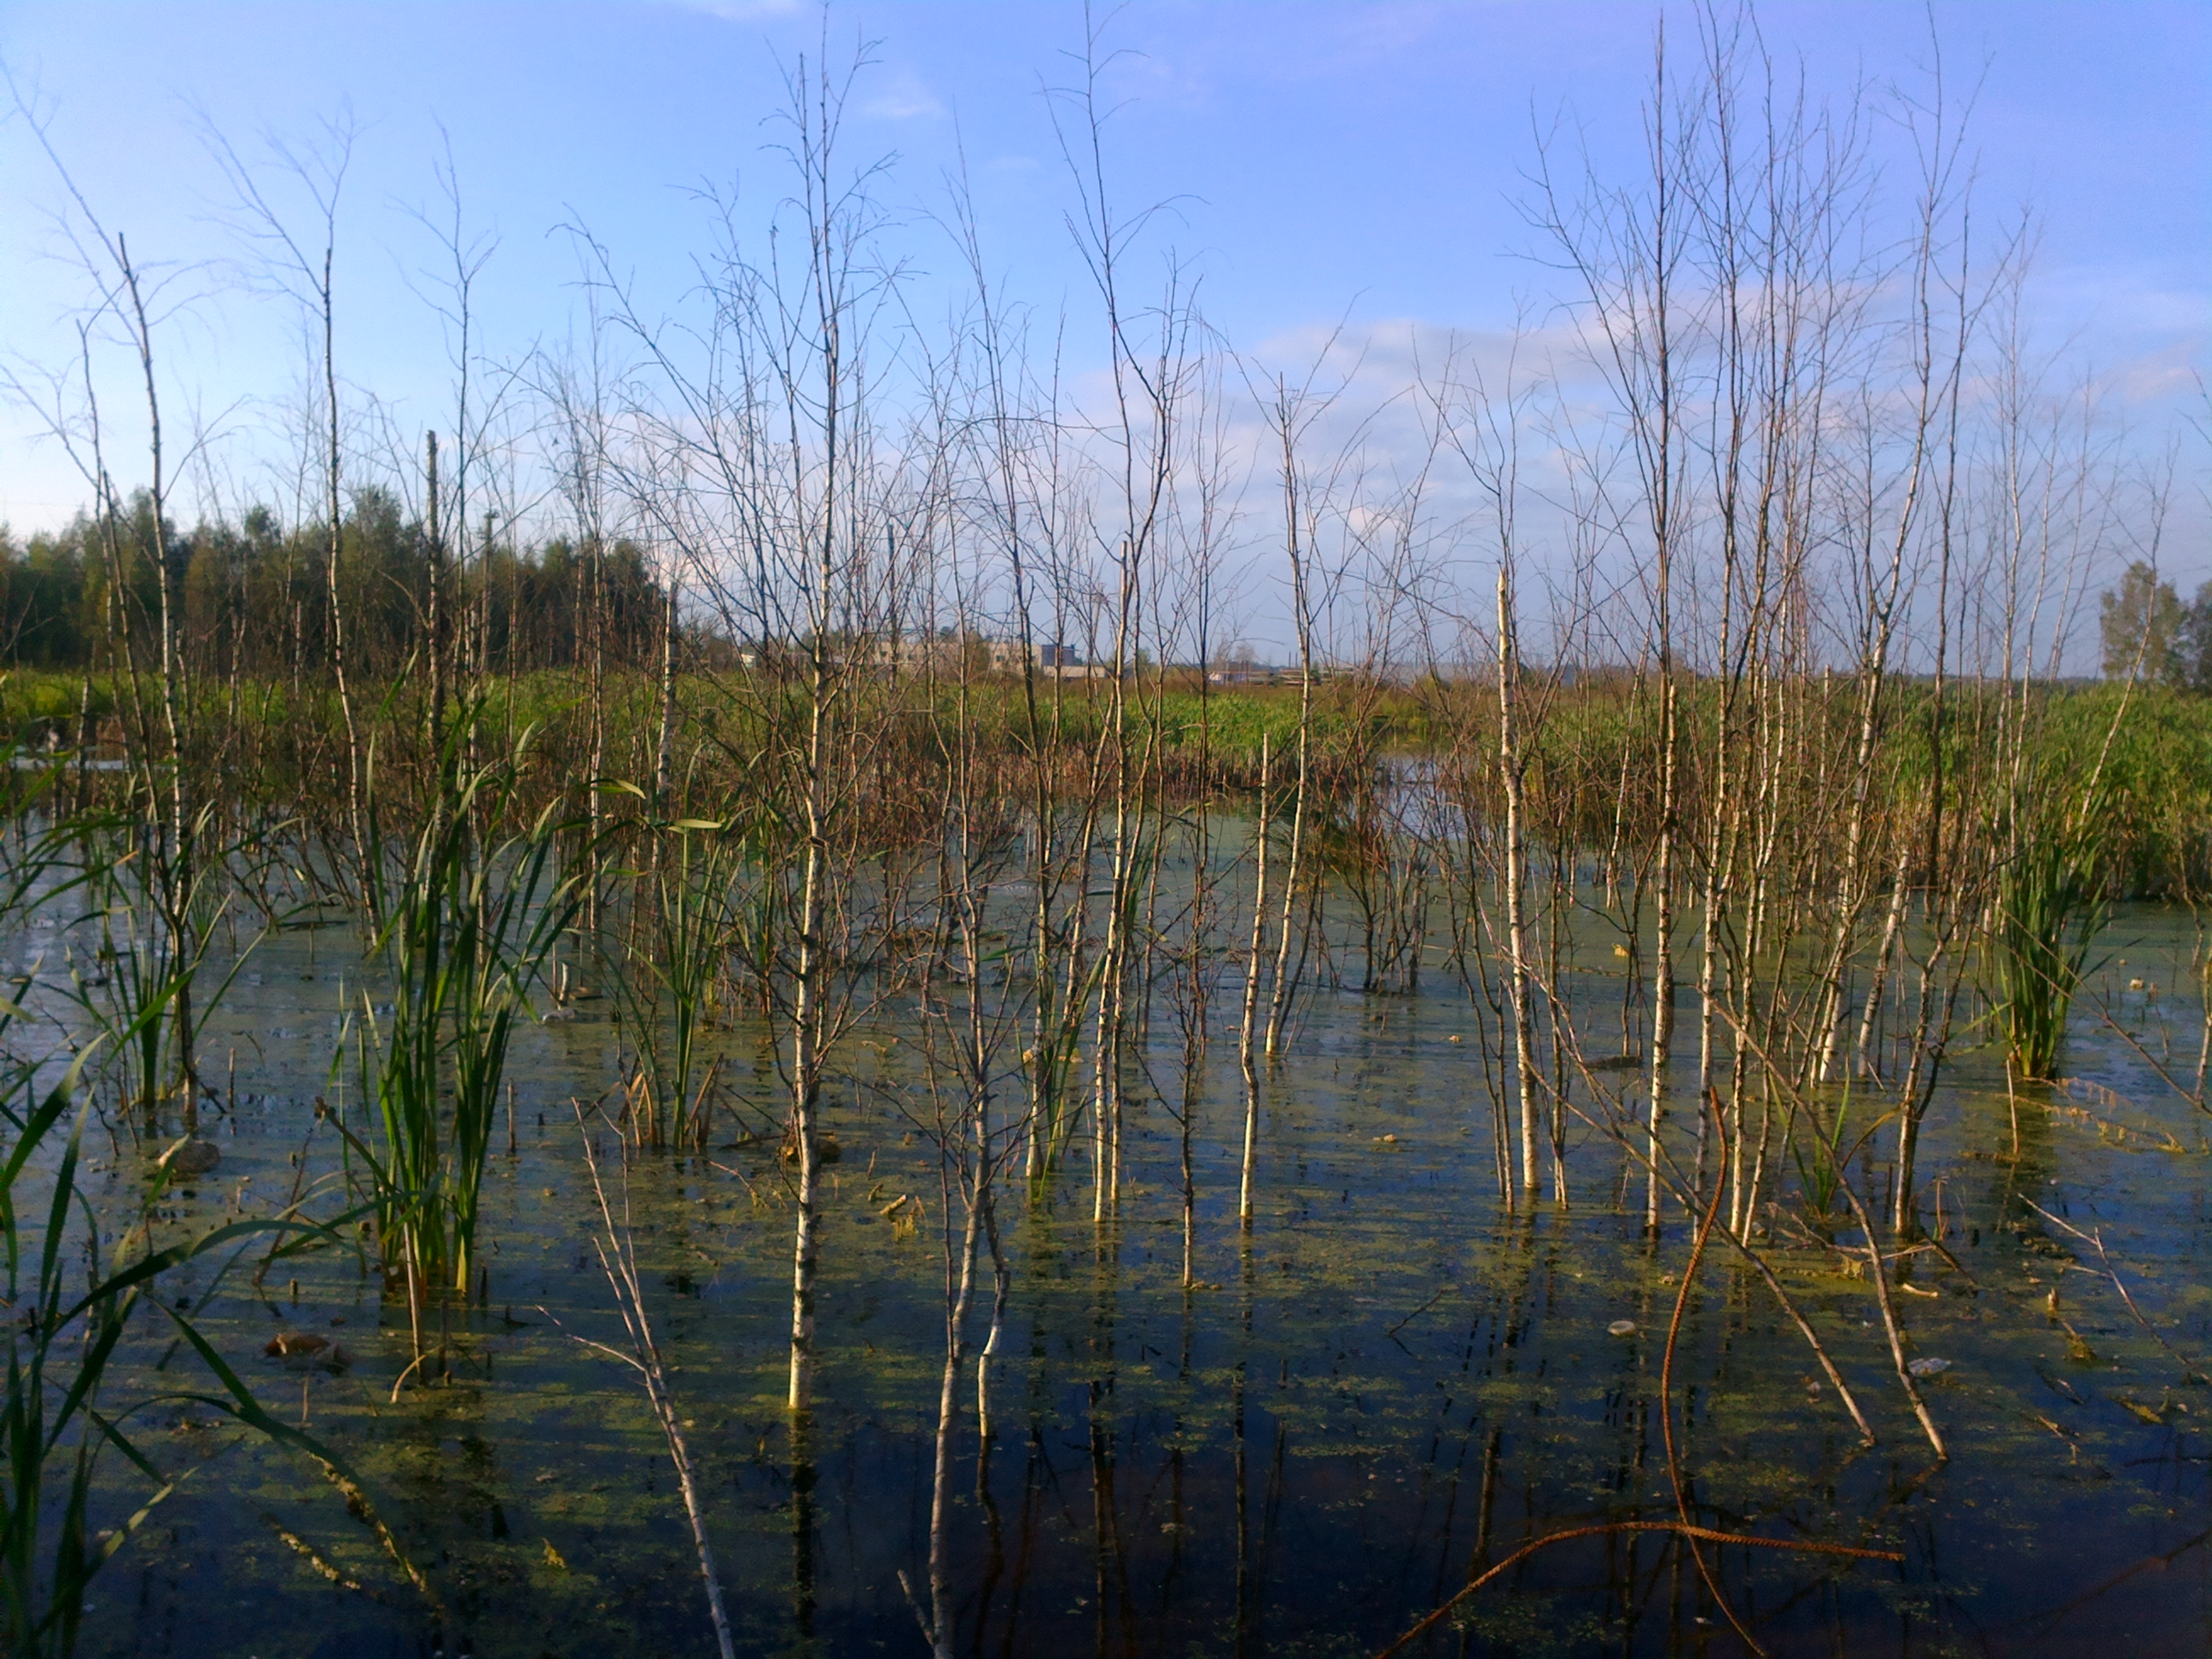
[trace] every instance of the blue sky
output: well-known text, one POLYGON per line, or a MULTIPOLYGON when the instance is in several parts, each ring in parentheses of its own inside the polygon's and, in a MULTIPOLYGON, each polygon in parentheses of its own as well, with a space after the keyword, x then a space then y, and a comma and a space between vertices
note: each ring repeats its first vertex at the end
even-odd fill
MULTIPOLYGON (((306 141, 319 120, 348 106, 361 126, 340 228, 340 353, 348 375, 424 422, 443 407, 444 350, 435 319, 407 280, 435 251, 407 210, 432 196, 432 162, 449 134, 471 226, 499 237, 483 293, 485 349, 512 356, 573 325, 577 261, 556 225, 580 220, 611 246, 651 307, 677 303, 707 232, 692 188, 736 179, 746 201, 768 199, 781 69, 821 37, 817 9, 740 0, 608 0, 594 4, 139 3, 0 3, 0 52, 89 200, 143 259, 173 264, 180 311, 167 346, 172 397, 244 434, 301 372, 294 313, 230 281, 220 180, 195 132, 203 116, 250 155, 264 132, 306 141)), ((1496 330, 1553 282, 1516 207, 1543 131, 1610 165, 1631 159, 1659 8, 1626 0, 1304 5, 1139 0, 1111 15, 1109 165, 1124 209, 1161 204, 1147 256, 1175 251, 1200 276, 1208 319, 1242 349, 1300 339, 1337 321, 1496 330)), ((2194 3, 1937 1, 1923 4, 1857 1, 1762 5, 1765 39, 1826 94, 1924 78, 1939 41, 1950 86, 1973 94, 1981 210, 1990 223, 2032 204, 2040 227, 2033 307, 2041 337, 2108 375, 2145 430, 2178 423, 2212 317, 2212 7, 2194 3)), ((833 46, 878 42, 857 94, 848 153, 894 158, 878 193, 914 222, 898 234, 922 294, 952 260, 926 219, 963 149, 988 252, 1011 292, 1050 313, 1085 299, 1063 220, 1072 198, 1042 88, 1070 81, 1084 21, 1078 5, 840 3, 827 21, 833 46)), ((0 343, 18 367, 65 363, 84 288, 52 228, 60 190, 17 118, 0 130, 0 343)), ((27 415, 0 411, 0 518, 21 532, 64 519, 85 493, 27 415)), ((1069 338, 1079 367, 1091 346, 1079 325, 1069 338)))

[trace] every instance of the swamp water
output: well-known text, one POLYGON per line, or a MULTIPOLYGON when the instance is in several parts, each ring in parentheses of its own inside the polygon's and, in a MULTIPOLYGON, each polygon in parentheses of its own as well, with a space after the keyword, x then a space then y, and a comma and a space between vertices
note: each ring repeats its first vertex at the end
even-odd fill
MULTIPOLYGON (((1178 1127, 1133 1085, 1121 1222, 1094 1229, 1081 1155, 1042 1197, 1013 1177, 1000 1202, 1012 1284, 979 1448, 972 1364, 963 1378, 951 1529, 959 1652, 982 1655, 1371 1655, 1530 1538, 1571 1526, 1675 1516, 1658 1409, 1661 1352, 1692 1230, 1675 1212, 1656 1251, 1640 1237, 1620 1151, 1581 1126, 1571 1136, 1574 1208, 1500 1212, 1476 1024, 1461 988, 1437 971, 1409 998, 1313 990, 1263 1098, 1256 1223, 1247 1246, 1235 1225, 1243 1102, 1232 1031, 1214 1039, 1196 1140, 1200 1289, 1182 1288, 1178 1127)), ((1717 1529, 1899 1551, 1899 1565, 1709 1545, 1705 1565, 1770 1652, 1859 1656, 2212 1652, 2212 1389, 2185 1380, 2212 1362, 2206 1123, 2083 999, 2063 1062, 2074 1088, 2021 1092, 2015 1123, 1995 1052, 1960 1048, 1928 1121, 1920 1182, 1958 1266, 1917 1256, 1899 1309, 1952 1455, 1936 1464, 1896 1383, 1871 1287, 1830 1250, 1776 1245, 1774 1265, 1826 1340, 1881 1437, 1867 1449, 1772 1296, 1716 1240, 1686 1308, 1673 1379, 1678 1452, 1695 1519, 1717 1529), (2093 1249, 2027 1206, 2097 1234, 2142 1317, 2133 1316, 2093 1249)), ((350 1255, 295 1255, 255 1289, 248 1261, 203 1306, 209 1261, 162 1280, 278 1416, 308 1425, 350 1462, 447 1607, 440 1624, 311 1463, 174 1395, 209 1383, 153 1310, 102 1399, 165 1472, 192 1471, 94 1583, 79 1651, 95 1656, 581 1656, 712 1653, 699 1572, 665 1446, 632 1373, 572 1340, 622 1340, 574 1109, 615 1079, 607 1002, 525 1034, 514 1064, 518 1151, 499 1127, 482 1204, 489 1299, 436 1314, 442 1371, 392 1396, 410 1354, 407 1314, 350 1255), (295 1370, 264 1346, 297 1331, 343 1348, 346 1369, 295 1370), (331 1583, 279 1532, 293 1533, 360 1588, 331 1583)), ((690 1437, 740 1651, 826 1655, 926 1652, 900 1574, 925 1595, 945 1275, 937 1155, 916 1126, 915 1037, 879 1027, 845 1047, 861 1069, 828 1106, 842 1157, 825 1183, 811 1467, 795 1468, 783 1413, 793 1222, 773 1134, 738 1146, 726 1113, 705 1158, 601 1150, 611 1185, 624 1181, 647 1302, 690 1437)), ((165 1205, 163 1238, 259 1212, 339 1169, 339 1144, 312 1103, 358 1083, 332 1072, 351 932, 277 933, 255 951, 207 1028, 210 1078, 236 1052, 238 1109, 206 1124, 222 1164, 165 1205)), ((1524 1656, 1744 1652, 1687 1550, 1650 1532, 1555 1546, 1479 1592, 1412 1651, 1524 1656)), ((2194 997, 2126 989, 2130 977, 2187 988, 2193 936, 2175 912, 2124 907, 2103 940, 2095 998, 2186 1083, 2201 1018, 2194 997)), ((113 1223, 136 1213, 150 1151, 90 1130, 87 1186, 113 1223)), ((780 1109, 773 1055, 738 1030, 723 1081, 763 1120, 780 1109)), ((146 1494, 121 1458, 108 1460, 99 1525, 112 1525, 146 1494)), ((1179 1035, 1164 1012, 1152 1031, 1152 1085, 1176 1099, 1179 1035)), ((60 933, 33 927, 7 947, 10 971, 58 961, 60 933)), ((1596 1011, 1621 990, 1594 959, 1580 977, 1596 1011)))

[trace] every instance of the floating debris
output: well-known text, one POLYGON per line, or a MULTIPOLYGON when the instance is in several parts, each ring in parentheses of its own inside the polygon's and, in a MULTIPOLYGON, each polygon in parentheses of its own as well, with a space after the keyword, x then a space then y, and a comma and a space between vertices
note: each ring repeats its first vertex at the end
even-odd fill
MULTIPOLYGON (((816 1161, 817 1165, 834 1164, 842 1161, 842 1147, 835 1136, 825 1133, 817 1133, 816 1142, 816 1161)), ((781 1148, 781 1155, 786 1162, 796 1162, 799 1154, 796 1139, 787 1137, 781 1148)))
POLYGON ((188 1136, 170 1147, 158 1159, 159 1165, 173 1175, 185 1177, 198 1176, 212 1171, 222 1162, 222 1152, 211 1142, 196 1136, 188 1136))
POLYGON ((1911 1376, 1922 1378, 1939 1376, 1951 1368, 1953 1362, 1943 1358, 1924 1357, 1910 1361, 1906 1368, 1911 1376))
POLYGON ((1607 1328, 1608 1334, 1616 1337, 1622 1337, 1635 1334, 1638 1328, 1637 1322, 1624 1318, 1613 1321, 1607 1328))
POLYGON ((306 1332, 282 1332, 271 1339, 264 1349, 266 1356, 281 1360, 289 1369, 295 1370, 321 1369, 336 1375, 348 1370, 353 1361, 346 1351, 319 1334, 306 1332))

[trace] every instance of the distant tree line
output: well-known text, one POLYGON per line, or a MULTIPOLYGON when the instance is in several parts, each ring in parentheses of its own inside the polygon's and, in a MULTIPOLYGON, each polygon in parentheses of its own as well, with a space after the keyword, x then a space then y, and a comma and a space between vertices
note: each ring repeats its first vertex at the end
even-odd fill
MULTIPOLYGON (((317 523, 286 529, 269 507, 253 507, 237 523, 163 524, 156 536, 149 499, 141 491, 112 520, 83 512, 64 528, 21 539, 0 527, 0 665, 39 669, 110 668, 126 640, 144 648, 141 666, 156 660, 161 587, 156 558, 166 559, 184 611, 179 634, 190 671, 202 675, 279 678, 319 672, 327 659, 331 603, 328 527, 317 523)), ((567 667, 580 662, 598 638, 610 666, 647 666, 658 659, 667 598, 641 547, 625 538, 596 545, 562 537, 532 544, 501 538, 486 524, 465 560, 441 554, 450 646, 486 673, 567 667)), ((380 679, 405 672, 426 644, 434 550, 424 526, 387 490, 372 486, 355 492, 342 530, 336 585, 354 672, 380 679)))
POLYGON ((2212 692, 2212 580, 2200 586, 2193 599, 2184 602, 2171 582, 2160 580, 2154 565, 2138 560, 2130 565, 2118 584, 2102 596, 2100 618, 2102 671, 2107 678, 2133 678, 2179 689, 2212 692))

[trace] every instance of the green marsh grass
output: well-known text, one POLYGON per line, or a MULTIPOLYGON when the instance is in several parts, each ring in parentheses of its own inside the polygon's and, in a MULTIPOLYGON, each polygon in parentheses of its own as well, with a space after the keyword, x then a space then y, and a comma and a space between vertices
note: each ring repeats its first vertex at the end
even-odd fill
POLYGON ((516 1021, 529 1015, 531 993, 580 904, 580 884, 555 868, 561 823, 549 804, 522 832, 485 846, 477 825, 501 820, 526 759, 526 746, 499 763, 471 769, 461 759, 458 738, 444 759, 453 786, 447 805, 428 817, 410 842, 398 842, 385 830, 372 787, 363 869, 374 957, 385 969, 389 1000, 385 1012, 365 993, 356 1025, 364 1098, 374 1103, 368 1135, 338 1126, 366 1179, 387 1283, 409 1285, 411 1309, 433 1288, 465 1291, 475 1266, 478 1197, 516 1021))
POLYGON ((660 859, 640 884, 641 898, 650 908, 644 951, 610 951, 605 963, 638 1068, 629 1127, 636 1139, 655 1145, 702 1143, 708 1131, 714 1068, 703 1063, 705 1039, 714 1017, 726 964, 741 930, 736 888, 740 852, 724 838, 723 823, 687 817, 661 827, 660 859))
POLYGON ((2111 914, 2106 840, 2090 809, 2075 823, 2057 827, 2031 825, 2022 829, 2016 848, 1996 872, 1996 914, 1989 939, 1996 985, 1996 1013, 2007 1054, 2019 1076, 2036 1080, 2053 1077, 2075 994, 2082 981, 2090 950, 2111 914))
MULTIPOLYGON (((153 1219, 173 1182, 167 1168, 156 1170, 130 1224, 104 1229, 94 1200, 79 1182, 85 1112, 76 1097, 88 1048, 58 1085, 40 1095, 37 1062, 10 1057, 0 1079, 0 1246, 6 1275, 5 1393, 0 1406, 0 1626, 9 1654, 64 1659, 76 1649, 87 1592, 97 1575, 179 1487, 183 1476, 164 1473, 127 1431, 136 1413, 163 1402, 202 1404, 317 1462, 408 1573, 416 1577, 343 1462, 318 1439, 270 1416, 238 1374, 175 1304, 153 1293, 161 1274, 198 1258, 228 1253, 196 1302, 204 1308, 252 1241, 273 1236, 277 1255, 303 1242, 342 1243, 336 1230, 286 1215, 232 1222, 162 1249, 152 1249, 153 1219), (159 1311, 213 1372, 221 1393, 181 1390, 113 1407, 102 1398, 122 1346, 143 1307, 159 1311), (143 1480, 135 1507, 112 1526, 95 1526, 95 1510, 112 1499, 100 1465, 111 1451, 143 1480)), ((0 1039, 20 1013, 11 1004, 0 1010, 0 1039)))
MULTIPOLYGON (((181 926, 165 921, 143 845, 131 841, 156 832, 141 825, 122 826, 96 817, 69 830, 82 858, 81 873, 98 906, 99 939, 90 975, 79 966, 72 974, 73 996, 105 1044, 122 1103, 149 1117, 180 1092, 187 1097, 187 1130, 198 1127, 197 1041, 254 952, 258 937, 232 953, 219 972, 210 971, 215 935, 250 874, 237 848, 222 848, 177 902, 181 926)), ((206 830, 212 815, 203 813, 199 830, 206 830)))

